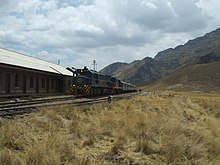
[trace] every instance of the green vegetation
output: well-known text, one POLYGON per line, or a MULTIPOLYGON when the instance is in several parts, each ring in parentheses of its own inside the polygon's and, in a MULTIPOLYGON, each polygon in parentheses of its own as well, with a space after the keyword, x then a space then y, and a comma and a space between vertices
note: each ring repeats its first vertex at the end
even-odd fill
POLYGON ((153 92, 146 95, 138 96, 129 100, 123 100, 109 104, 105 103, 92 106, 77 107, 69 106, 63 106, 44 109, 25 118, 18 118, 13 120, 7 119, 0 119, 0 164, 19 164, 23 165, 36 164, 42 165, 50 164, 52 165, 69 164, 90 165, 97 164, 101 165, 106 164, 125 164, 129 162, 136 162, 140 164, 160 165, 167 164, 220 164, 220 95, 216 94, 185 93, 169 92, 153 92))

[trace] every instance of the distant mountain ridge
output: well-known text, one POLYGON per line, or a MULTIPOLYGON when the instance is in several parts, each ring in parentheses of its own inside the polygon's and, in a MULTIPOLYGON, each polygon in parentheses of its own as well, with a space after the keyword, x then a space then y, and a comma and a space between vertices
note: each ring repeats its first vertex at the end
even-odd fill
POLYGON ((186 44, 178 46, 174 48, 170 48, 160 52, 153 58, 147 57, 142 60, 136 61, 129 64, 125 63, 115 63, 108 66, 100 71, 101 73, 106 74, 110 74, 115 76, 122 80, 138 85, 150 84, 164 76, 180 68, 196 64, 201 64, 208 63, 220 60, 220 28, 204 35, 193 40, 189 40, 186 44))
POLYGON ((134 62, 128 65, 127 66, 125 69, 119 72, 117 72, 116 77, 127 82, 131 82, 133 84, 143 85, 146 84, 142 82, 144 82, 151 83, 157 80, 161 77, 163 76, 163 72, 159 66, 157 60, 156 62, 153 58, 147 57, 143 59, 144 60, 134 62))

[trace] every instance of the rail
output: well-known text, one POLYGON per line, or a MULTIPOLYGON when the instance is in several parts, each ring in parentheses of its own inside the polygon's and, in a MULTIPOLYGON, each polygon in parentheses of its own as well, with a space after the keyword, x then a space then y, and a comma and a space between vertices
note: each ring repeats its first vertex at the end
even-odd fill
MULTIPOLYGON (((75 98, 72 96, 68 96, 64 97, 52 98, 47 99, 27 100, 19 100, 18 102, 14 102, 0 103, 0 117, 10 118, 19 117, 23 117, 29 114, 38 110, 43 107, 55 106, 66 105, 72 105, 79 106, 95 104, 103 102, 107 102, 107 97, 89 98, 75 98)), ((114 100, 117 100, 127 98, 127 99, 137 94, 128 93, 130 94, 128 94, 114 95, 114 100)))

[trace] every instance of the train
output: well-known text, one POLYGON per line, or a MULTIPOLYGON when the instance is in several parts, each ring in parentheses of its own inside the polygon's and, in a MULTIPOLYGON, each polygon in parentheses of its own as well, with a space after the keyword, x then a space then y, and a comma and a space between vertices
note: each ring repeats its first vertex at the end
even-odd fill
POLYGON ((126 82, 120 80, 113 76, 100 74, 96 71, 92 70, 90 70, 86 67, 82 68, 84 69, 66 68, 73 73, 73 76, 71 80, 70 86, 70 90, 71 94, 79 96, 88 96, 107 95, 118 94, 132 92, 138 91, 136 86, 126 82))

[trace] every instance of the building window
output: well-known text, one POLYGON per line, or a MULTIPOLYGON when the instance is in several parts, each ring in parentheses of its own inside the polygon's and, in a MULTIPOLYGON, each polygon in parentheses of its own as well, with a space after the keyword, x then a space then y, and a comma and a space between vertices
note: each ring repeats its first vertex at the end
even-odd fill
POLYGON ((51 88, 54 89, 54 79, 52 79, 51 82, 51 88))
POLYGON ((16 73, 15 78, 15 87, 19 87, 19 77, 16 73))
POLYGON ((42 88, 45 88, 45 78, 42 78, 42 88))
POLYGON ((2 73, 0 73, 0 89, 2 86, 2 73))
POLYGON ((33 88, 34 86, 34 79, 31 75, 30 80, 30 88, 33 88))

